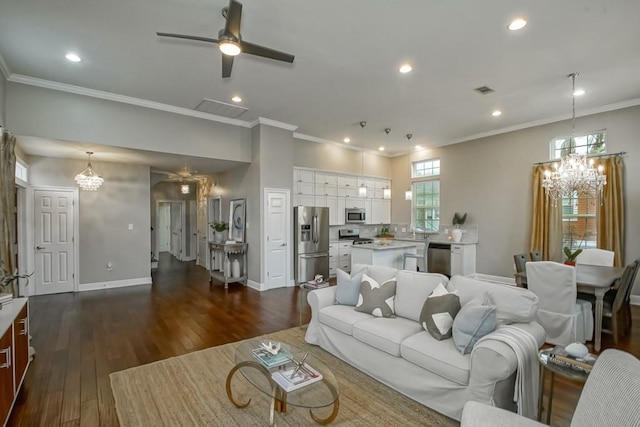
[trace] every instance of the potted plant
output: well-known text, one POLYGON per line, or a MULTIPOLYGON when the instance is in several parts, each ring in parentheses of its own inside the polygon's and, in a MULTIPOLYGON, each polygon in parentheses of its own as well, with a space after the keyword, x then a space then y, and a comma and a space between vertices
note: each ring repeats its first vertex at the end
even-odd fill
POLYGON ((462 237, 462 231, 459 226, 463 225, 466 221, 467 213, 462 214, 455 212, 453 218, 452 223, 455 228, 453 229, 451 234, 454 242, 460 242, 462 237))
POLYGON ((218 243, 223 243, 225 240, 225 231, 228 230, 228 224, 223 221, 219 221, 217 222, 212 223, 214 224, 210 224, 214 231, 214 241, 218 243))
POLYGON ((563 249, 564 253, 566 257, 564 264, 574 266, 577 256, 584 251, 580 248, 579 248, 572 252, 570 248, 566 245, 563 249))

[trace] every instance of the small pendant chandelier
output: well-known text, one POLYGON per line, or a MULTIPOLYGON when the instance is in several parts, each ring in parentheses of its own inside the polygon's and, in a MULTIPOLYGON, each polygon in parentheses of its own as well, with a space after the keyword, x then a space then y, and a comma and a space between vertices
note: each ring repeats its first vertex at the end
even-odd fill
MULTIPOLYGON (((412 200, 411 179, 412 175, 411 158, 410 160, 411 154, 411 149, 407 154, 409 167, 410 175, 409 183, 409 187, 405 192, 405 200, 410 201, 412 200)), ((413 135, 411 134, 407 134, 406 137, 410 147, 410 141, 413 135)))
POLYGON ((604 185, 606 185, 606 177, 602 172, 603 170, 601 164, 596 170, 593 159, 587 159, 587 155, 582 155, 575 152, 575 80, 578 73, 573 73, 568 75, 572 80, 572 133, 570 141, 568 153, 562 157, 560 164, 553 163, 554 171, 546 170, 542 183, 544 189, 547 196, 551 198, 553 206, 557 206, 558 200, 571 197, 596 194, 602 202, 602 193, 604 185))
POLYGON ((75 180, 79 186, 82 190, 93 191, 97 190, 102 184, 105 180, 97 174, 93 169, 91 163, 90 156, 95 153, 88 151, 90 152, 86 152, 89 158, 87 168, 75 176, 75 180))

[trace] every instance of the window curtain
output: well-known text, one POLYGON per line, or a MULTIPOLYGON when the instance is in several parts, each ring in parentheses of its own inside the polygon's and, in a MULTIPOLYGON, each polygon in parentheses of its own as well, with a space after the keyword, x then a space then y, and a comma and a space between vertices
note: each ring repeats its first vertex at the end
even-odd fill
MULTIPOLYGON (((15 257, 15 248, 14 241, 16 234, 14 216, 14 210, 16 193, 15 180, 15 169, 16 159, 14 150, 16 142, 16 138, 5 130, 0 128, 0 236, 0 274, 12 274, 16 272, 15 257)), ((17 281, 13 281, 8 290, 1 290, 11 292, 15 298, 18 296, 18 288, 17 281)))
POLYGON ((599 159, 597 164, 603 166, 603 173, 606 175, 607 183, 604 187, 600 207, 599 205, 597 220, 597 244, 598 248, 615 251, 614 266, 623 266, 624 258, 624 192, 623 177, 624 165, 623 158, 619 155, 615 155, 610 157, 599 159))
POLYGON ((541 251, 543 259, 559 262, 563 262, 562 247, 562 226, 561 207, 559 203, 555 208, 551 199, 546 196, 542 183, 544 177, 545 165, 535 165, 533 169, 532 190, 533 199, 532 201, 533 213, 532 211, 531 242, 530 251, 541 251))

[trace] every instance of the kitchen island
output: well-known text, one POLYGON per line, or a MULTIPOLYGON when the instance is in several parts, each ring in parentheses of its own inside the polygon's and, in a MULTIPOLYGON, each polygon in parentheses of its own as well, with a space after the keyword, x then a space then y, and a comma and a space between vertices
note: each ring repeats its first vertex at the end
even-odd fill
MULTIPOLYGON (((398 269, 403 269, 404 253, 416 254, 416 248, 415 244, 410 242, 393 241, 389 243, 371 243, 351 246, 351 260, 352 272, 354 264, 360 264, 375 265, 391 267, 398 269)), ((407 260, 407 270, 416 270, 416 261, 413 257, 407 260)))

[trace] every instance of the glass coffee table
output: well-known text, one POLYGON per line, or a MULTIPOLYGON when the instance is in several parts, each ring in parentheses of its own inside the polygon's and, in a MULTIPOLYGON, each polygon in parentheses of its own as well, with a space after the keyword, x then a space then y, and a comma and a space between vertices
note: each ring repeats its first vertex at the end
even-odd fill
POLYGON ((328 424, 335 420, 339 410, 339 387, 336 379, 331 370, 315 357, 310 352, 304 360, 305 364, 322 374, 322 380, 304 386, 293 391, 287 392, 272 379, 272 373, 287 370, 296 367, 296 362, 302 360, 306 352, 296 347, 282 342, 280 351, 284 351, 293 356, 294 360, 289 360, 280 366, 268 367, 258 360, 253 351, 261 348, 261 344, 270 342, 268 338, 263 337, 248 340, 239 345, 235 354, 235 365, 228 374, 226 381, 226 390, 228 398, 236 407, 241 408, 247 407, 251 401, 250 397, 246 402, 239 402, 234 398, 231 387, 232 378, 238 371, 253 387, 271 398, 269 421, 273 427, 275 411, 285 413, 288 405, 309 409, 310 416, 316 423, 324 425, 328 424), (313 413, 313 409, 324 408, 333 405, 331 414, 326 418, 320 418, 313 413))

